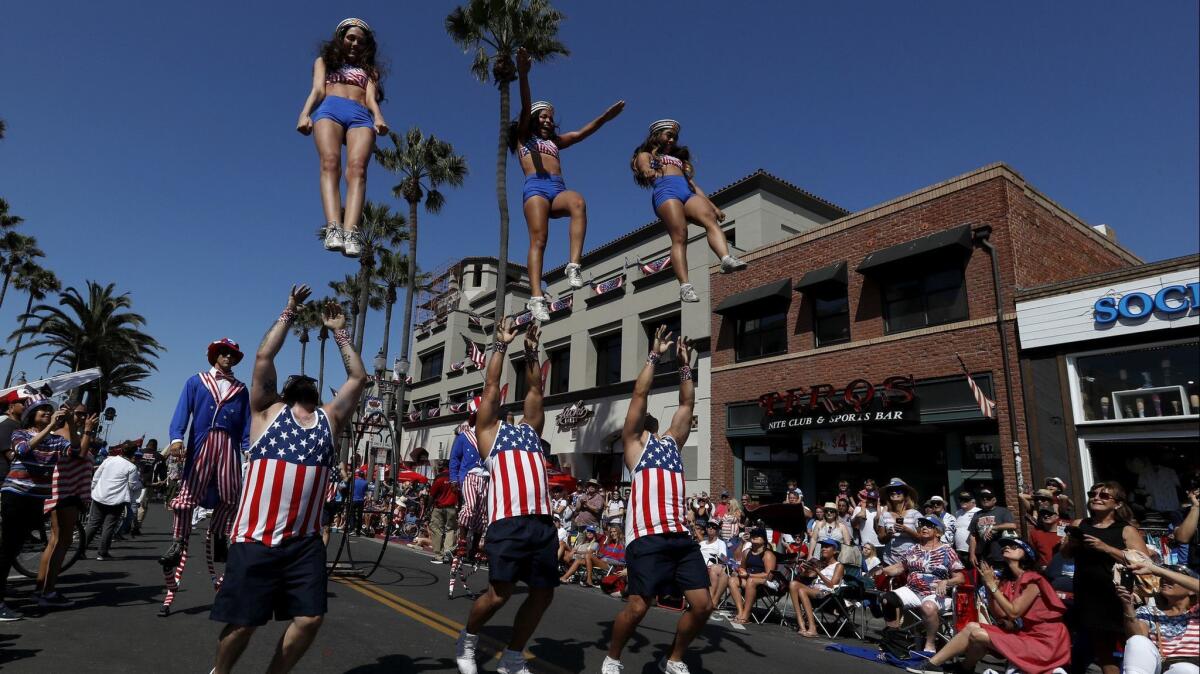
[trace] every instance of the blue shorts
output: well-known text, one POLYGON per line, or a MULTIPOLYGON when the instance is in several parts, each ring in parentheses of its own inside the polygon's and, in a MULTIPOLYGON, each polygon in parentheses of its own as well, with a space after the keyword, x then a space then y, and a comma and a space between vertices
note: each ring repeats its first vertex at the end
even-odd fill
POLYGON ((489 525, 486 532, 485 550, 489 566, 489 581, 512 583, 523 581, 531 588, 555 588, 559 583, 559 576, 557 555, 558 547, 557 530, 549 516, 535 515, 524 515, 504 518, 489 525))
POLYGON ((374 127, 373 118, 368 109, 354 100, 342 97, 327 95, 310 117, 314 124, 321 119, 329 119, 337 123, 347 130, 362 127, 374 127))
POLYGON ((645 598, 666 595, 678 596, 681 592, 709 588, 709 579, 707 569, 700 552, 699 544, 688 533, 646 535, 636 539, 626 547, 626 560, 628 568, 628 592, 645 598))
POLYGON ((656 179, 653 185, 653 207, 656 212, 662 204, 671 199, 678 199, 681 203, 685 203, 695 194, 685 177, 681 176, 668 175, 656 179))
POLYGON ((327 612, 326 562, 326 548, 319 534, 285 540, 280 546, 272 547, 254 542, 235 543, 229 546, 224 579, 212 607, 210 620, 241 626, 260 626, 266 624, 273 614, 276 620, 289 620, 298 616, 321 616, 327 612))
POLYGON ((546 173, 534 173, 525 177, 522 196, 523 203, 532 197, 538 196, 544 198, 551 203, 561 193, 566 190, 565 183, 561 175, 554 175, 546 173))

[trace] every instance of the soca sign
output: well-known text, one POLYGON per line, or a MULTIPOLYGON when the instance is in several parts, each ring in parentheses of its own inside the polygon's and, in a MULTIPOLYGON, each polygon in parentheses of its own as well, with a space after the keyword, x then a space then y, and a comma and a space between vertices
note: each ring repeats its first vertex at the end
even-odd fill
POLYGON ((1152 296, 1144 292, 1131 292, 1119 297, 1105 296, 1096 300, 1093 307, 1094 318, 1096 325, 1108 325, 1118 321, 1135 322, 1157 313, 1167 317, 1185 314, 1194 309, 1200 309, 1200 283, 1191 283, 1186 285, 1171 285, 1163 287, 1152 296))
POLYGON ((828 384, 821 384, 793 389, 786 392, 765 394, 759 398, 759 404, 764 410, 762 425, 764 431, 778 433, 792 433, 819 428, 908 424, 919 423, 920 417, 915 390, 915 379, 911 376, 892 376, 877 385, 863 379, 856 379, 840 389, 828 384))

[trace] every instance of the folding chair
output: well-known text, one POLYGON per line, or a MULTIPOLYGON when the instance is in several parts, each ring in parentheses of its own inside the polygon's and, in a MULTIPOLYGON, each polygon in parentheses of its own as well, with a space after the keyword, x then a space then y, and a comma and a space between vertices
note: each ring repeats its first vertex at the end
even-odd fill
POLYGON ((858 639, 863 639, 863 633, 858 630, 854 620, 854 610, 850 603, 863 598, 863 586, 860 579, 853 577, 845 577, 842 583, 831 592, 815 602, 813 608, 817 625, 827 638, 836 639, 843 631, 848 629, 850 634, 858 639))
POLYGON ((768 582, 758 586, 755 602, 750 611, 751 618, 758 624, 765 624, 777 611, 781 625, 784 617, 781 602, 789 596, 788 591, 789 580, 780 578, 781 574, 777 572, 768 582), (755 610, 766 610, 761 619, 755 610), (770 588, 771 583, 775 584, 775 589, 770 588))

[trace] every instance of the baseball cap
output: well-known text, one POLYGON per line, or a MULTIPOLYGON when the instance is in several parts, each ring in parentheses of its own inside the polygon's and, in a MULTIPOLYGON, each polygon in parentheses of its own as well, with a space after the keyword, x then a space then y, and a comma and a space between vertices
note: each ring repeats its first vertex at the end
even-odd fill
POLYGON ((1066 485, 1065 481, 1061 478, 1057 477, 1049 477, 1046 479, 1046 483, 1055 483, 1060 489, 1064 490, 1066 489, 1066 485))
POLYGON ((1027 558, 1033 560, 1037 558, 1037 554, 1029 543, 1019 538, 1001 538, 998 542, 1001 547, 1007 547, 1014 546, 1023 549, 1027 558))
POLYGON ((919 526, 923 524, 927 524, 935 528, 940 532, 945 533, 945 524, 940 518, 926 517, 920 517, 917 521, 919 526))
POLYGON ((957 493, 957 498, 959 502, 970 501, 975 501, 975 496, 970 491, 964 490, 957 493))
POLYGON ((717 521, 713 520, 708 520, 705 526, 706 529, 713 529, 720 530, 720 525, 717 521))
POLYGON ((1053 500, 1055 495, 1047 489, 1038 489, 1034 491, 1034 496, 1048 499, 1053 500))
POLYGON ((944 504, 945 502, 943 498, 939 495, 932 495, 927 501, 927 503, 939 503, 944 504))
POLYGON ((978 493, 981 498, 986 498, 995 497, 994 492, 989 488, 984 487, 980 489, 978 493))
POLYGON ((819 541, 819 545, 824 546, 832 546, 840 550, 840 548, 842 545, 841 541, 833 538, 824 538, 819 541))

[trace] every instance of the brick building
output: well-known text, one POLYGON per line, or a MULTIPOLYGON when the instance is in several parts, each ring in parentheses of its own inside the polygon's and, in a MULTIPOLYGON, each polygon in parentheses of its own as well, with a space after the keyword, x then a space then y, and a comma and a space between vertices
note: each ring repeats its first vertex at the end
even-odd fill
MULTIPOLYGON (((839 479, 848 479, 856 491, 864 478, 904 477, 925 496, 986 483, 1003 490, 1002 499, 1013 505, 1017 486, 1017 459, 1010 429, 1014 421, 1019 449, 1028 448, 1013 305, 1014 291, 1137 264, 1141 261, 1114 241, 1108 229, 1091 227, 1036 190, 1007 165, 994 164, 840 218, 813 230, 748 252, 749 270, 733 275, 712 274, 711 486, 777 499, 787 478, 797 478, 810 503, 831 496, 839 479), (996 404, 994 419, 983 415, 962 368, 996 404), (998 318, 996 273, 1004 310, 998 318), (1008 349, 1007 369, 1002 353, 1002 338, 1008 349)), ((1021 469, 1027 482, 1030 472, 1027 459, 1021 469)))

